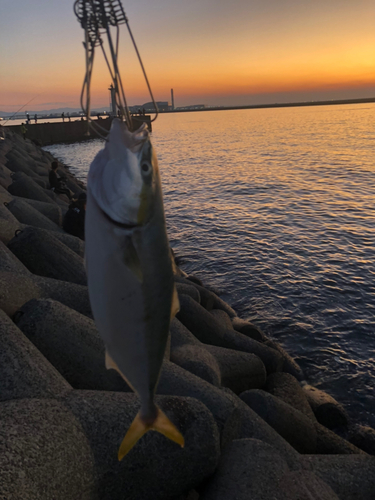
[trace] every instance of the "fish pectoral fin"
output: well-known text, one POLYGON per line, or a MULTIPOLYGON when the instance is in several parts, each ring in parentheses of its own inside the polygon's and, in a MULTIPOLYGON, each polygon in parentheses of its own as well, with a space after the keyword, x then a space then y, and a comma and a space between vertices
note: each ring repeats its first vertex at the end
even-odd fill
POLYGON ((120 462, 125 455, 129 452, 141 437, 150 430, 154 430, 162 434, 169 439, 184 447, 185 442, 183 436, 165 414, 157 407, 157 418, 151 423, 145 423, 142 419, 139 412, 136 416, 126 434, 120 446, 118 453, 118 458, 120 462))
POLYGON ((138 254, 131 237, 127 237, 124 250, 124 260, 123 258, 124 263, 136 277, 139 282, 143 283, 143 274, 140 261, 138 255, 138 254))
POLYGON ((179 311, 180 310, 180 306, 176 285, 174 285, 173 293, 172 297, 171 314, 170 319, 172 320, 179 311))

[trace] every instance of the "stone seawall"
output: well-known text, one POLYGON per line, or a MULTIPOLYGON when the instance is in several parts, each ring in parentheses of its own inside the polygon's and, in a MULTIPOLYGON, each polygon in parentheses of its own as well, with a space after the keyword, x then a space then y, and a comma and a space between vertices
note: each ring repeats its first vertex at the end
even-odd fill
MULTIPOLYGON (((69 201, 64 195, 58 196, 49 189, 48 172, 53 156, 7 127, 5 139, 0 143, 0 499, 109 500, 375 500, 375 430, 362 426, 352 427, 343 407, 329 395, 308 385, 300 368, 284 349, 255 326, 239 317, 233 309, 196 277, 187 275, 176 265, 175 278, 181 309, 170 328, 170 344, 166 352, 157 392, 156 402, 182 432, 186 443, 183 449, 156 432, 148 432, 120 463, 116 451, 139 408, 138 398, 117 373, 104 367, 104 346, 97 332, 90 308, 83 262, 84 242, 64 232, 61 226, 69 201)), ((69 189, 77 195, 86 188, 62 166, 59 173, 66 176, 69 189)))

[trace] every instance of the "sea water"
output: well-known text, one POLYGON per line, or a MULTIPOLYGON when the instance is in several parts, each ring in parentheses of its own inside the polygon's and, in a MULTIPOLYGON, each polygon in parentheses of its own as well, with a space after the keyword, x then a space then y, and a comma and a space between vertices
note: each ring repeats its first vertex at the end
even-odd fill
MULTIPOLYGON (((181 267, 222 292, 222 297, 231 304, 242 318, 248 319, 281 344, 300 364, 308 382, 336 397, 346 408, 353 420, 375 426, 375 264, 375 104, 182 113, 160 115, 153 125, 152 141, 156 149, 162 178, 166 216, 171 245, 182 261, 181 267)), ((70 167, 77 177, 85 181, 91 160, 103 146, 103 141, 94 140, 85 143, 51 146, 46 148, 70 167)))

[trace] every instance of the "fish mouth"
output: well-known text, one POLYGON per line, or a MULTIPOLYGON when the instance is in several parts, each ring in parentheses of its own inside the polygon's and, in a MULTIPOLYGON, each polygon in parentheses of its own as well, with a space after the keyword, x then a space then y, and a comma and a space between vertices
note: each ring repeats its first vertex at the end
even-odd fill
POLYGON ((106 212, 101 209, 100 209, 103 215, 109 223, 113 224, 114 226, 119 228, 122 229, 130 230, 134 229, 138 227, 138 224, 128 224, 119 222, 110 217, 106 212))

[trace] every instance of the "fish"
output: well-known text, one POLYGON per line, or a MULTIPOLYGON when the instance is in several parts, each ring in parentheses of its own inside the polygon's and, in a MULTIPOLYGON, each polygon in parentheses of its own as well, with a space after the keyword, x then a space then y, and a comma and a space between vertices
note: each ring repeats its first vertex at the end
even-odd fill
POLYGON ((85 261, 90 302, 97 329, 106 346, 105 361, 107 369, 115 369, 139 396, 141 408, 128 430, 119 448, 118 459, 122 459, 148 430, 155 430, 184 447, 184 438, 177 428, 154 402, 154 396, 157 386, 169 333, 170 322, 180 308, 173 273, 172 256, 166 229, 161 183, 156 154, 145 123, 136 132, 130 132, 124 122, 114 118, 104 150, 99 152, 90 166, 87 182, 87 199, 85 223, 85 261))

